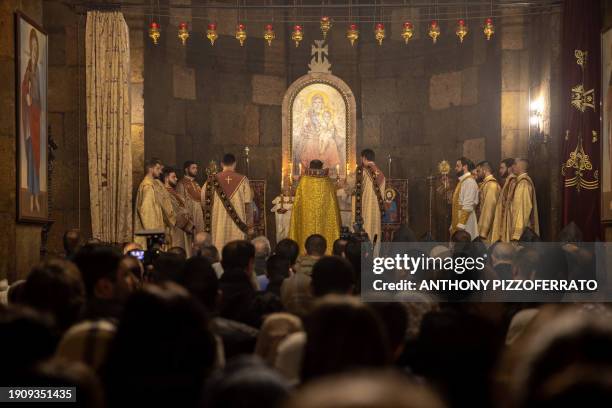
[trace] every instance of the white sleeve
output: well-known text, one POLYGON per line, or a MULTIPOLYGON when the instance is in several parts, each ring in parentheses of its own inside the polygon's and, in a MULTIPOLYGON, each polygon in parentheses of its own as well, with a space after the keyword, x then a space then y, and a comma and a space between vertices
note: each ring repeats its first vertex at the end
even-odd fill
POLYGON ((461 204, 464 211, 470 212, 474 211, 474 210, 477 205, 479 200, 478 193, 478 186, 473 179, 469 179, 464 182, 461 189, 459 200, 461 204))

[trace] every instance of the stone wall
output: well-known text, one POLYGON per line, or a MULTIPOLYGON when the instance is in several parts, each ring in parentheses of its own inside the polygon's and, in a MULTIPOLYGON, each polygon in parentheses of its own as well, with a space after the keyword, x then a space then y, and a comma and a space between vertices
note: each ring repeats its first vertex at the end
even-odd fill
MULTIPOLYGON (((391 154, 393 161, 391 177, 408 178, 410 185, 410 224, 419 235, 425 233, 427 204, 426 176, 436 171, 437 163, 445 159, 453 163, 463 153, 476 161, 488 158, 496 163, 500 157, 500 35, 487 42, 475 21, 471 32, 461 45, 454 33, 454 23, 442 22, 442 34, 435 46, 426 35, 426 27, 421 23, 416 24, 416 37, 406 46, 401 38, 399 26, 387 26, 387 38, 380 48, 376 43, 370 25, 361 24, 361 38, 353 48, 345 38, 345 25, 334 26, 328 41, 332 72, 350 86, 357 100, 358 133, 357 150, 370 147, 376 151, 379 164, 387 172, 387 156, 391 154)), ((268 180, 268 203, 279 193, 281 149, 281 101, 285 88, 307 71, 312 41, 321 37, 318 24, 305 24, 305 39, 297 49, 290 39, 290 24, 274 24, 277 38, 269 48, 262 39, 263 23, 247 23, 248 39, 244 48, 233 37, 237 16, 234 10, 197 10, 191 15, 175 15, 161 20, 162 37, 157 47, 147 38, 145 49, 144 111, 145 121, 145 157, 161 157, 167 164, 179 164, 193 158, 203 165, 229 151, 241 156, 246 145, 251 148, 251 178, 268 180), (218 23, 220 37, 213 48, 203 36, 209 19, 218 23), (183 47, 176 36, 178 21, 187 20, 192 31, 187 46, 183 47)), ((393 19, 418 18, 419 10, 395 9, 393 19)), ((269 235, 273 236, 272 217, 268 214, 269 235)), ((261 18, 249 12, 249 19, 261 18)))
POLYGON ((49 233, 48 248, 51 254, 63 252, 62 237, 66 230, 74 228, 80 229, 85 240, 91 236, 91 222, 87 157, 86 118, 85 52, 84 40, 86 16, 78 14, 63 2, 43 2, 43 24, 49 35, 49 65, 48 112, 52 135, 58 146, 54 168, 52 184, 52 208, 50 216, 55 221, 49 233))

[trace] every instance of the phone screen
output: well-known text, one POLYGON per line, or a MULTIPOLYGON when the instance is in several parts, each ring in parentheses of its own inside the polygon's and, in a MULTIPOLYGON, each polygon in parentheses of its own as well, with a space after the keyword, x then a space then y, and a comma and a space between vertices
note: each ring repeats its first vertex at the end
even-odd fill
POLYGON ((144 250, 130 250, 128 254, 133 257, 141 261, 143 261, 145 252, 144 250))

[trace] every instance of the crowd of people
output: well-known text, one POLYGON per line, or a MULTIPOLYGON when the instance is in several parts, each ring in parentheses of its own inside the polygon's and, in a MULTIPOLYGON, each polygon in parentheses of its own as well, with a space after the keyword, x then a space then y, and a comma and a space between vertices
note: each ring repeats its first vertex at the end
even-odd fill
MULTIPOLYGON (((228 242, 219 252, 208 234, 196 234, 189 256, 179 247, 158 254, 146 265, 131 254, 140 247, 135 242, 119 248, 93 241, 83 243, 77 230, 65 234, 65 258, 45 260, 31 271, 25 280, 14 282, 0 294, 0 342, 3 352, 0 386, 76 386, 78 405, 91 407, 118 406, 247 407, 521 407, 578 405, 609 406, 612 400, 612 318, 606 304, 577 304, 449 303, 428 295, 408 301, 364 303, 359 296, 361 242, 350 238, 329 243, 320 234, 307 237, 304 254, 300 254, 298 243, 286 238, 272 247, 266 237, 228 242), (325 255, 330 244, 333 255, 325 255)), ((509 243, 499 243, 492 247, 487 267, 500 276, 520 277, 533 260, 509 243)), ((401 231, 402 240, 411 232, 401 231)))

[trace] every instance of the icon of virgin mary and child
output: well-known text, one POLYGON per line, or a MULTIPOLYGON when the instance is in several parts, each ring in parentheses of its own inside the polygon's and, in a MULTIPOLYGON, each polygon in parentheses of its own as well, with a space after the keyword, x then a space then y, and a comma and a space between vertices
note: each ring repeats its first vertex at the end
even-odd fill
POLYGON ((323 96, 319 94, 315 94, 312 98, 311 105, 304 116, 303 122, 298 134, 296 150, 295 161, 302 164, 303 168, 308 168, 311 160, 317 159, 323 162, 325 168, 335 171, 337 165, 343 168, 343 164, 338 146, 337 139, 338 135, 333 120, 333 116, 331 111, 325 107, 323 96))

